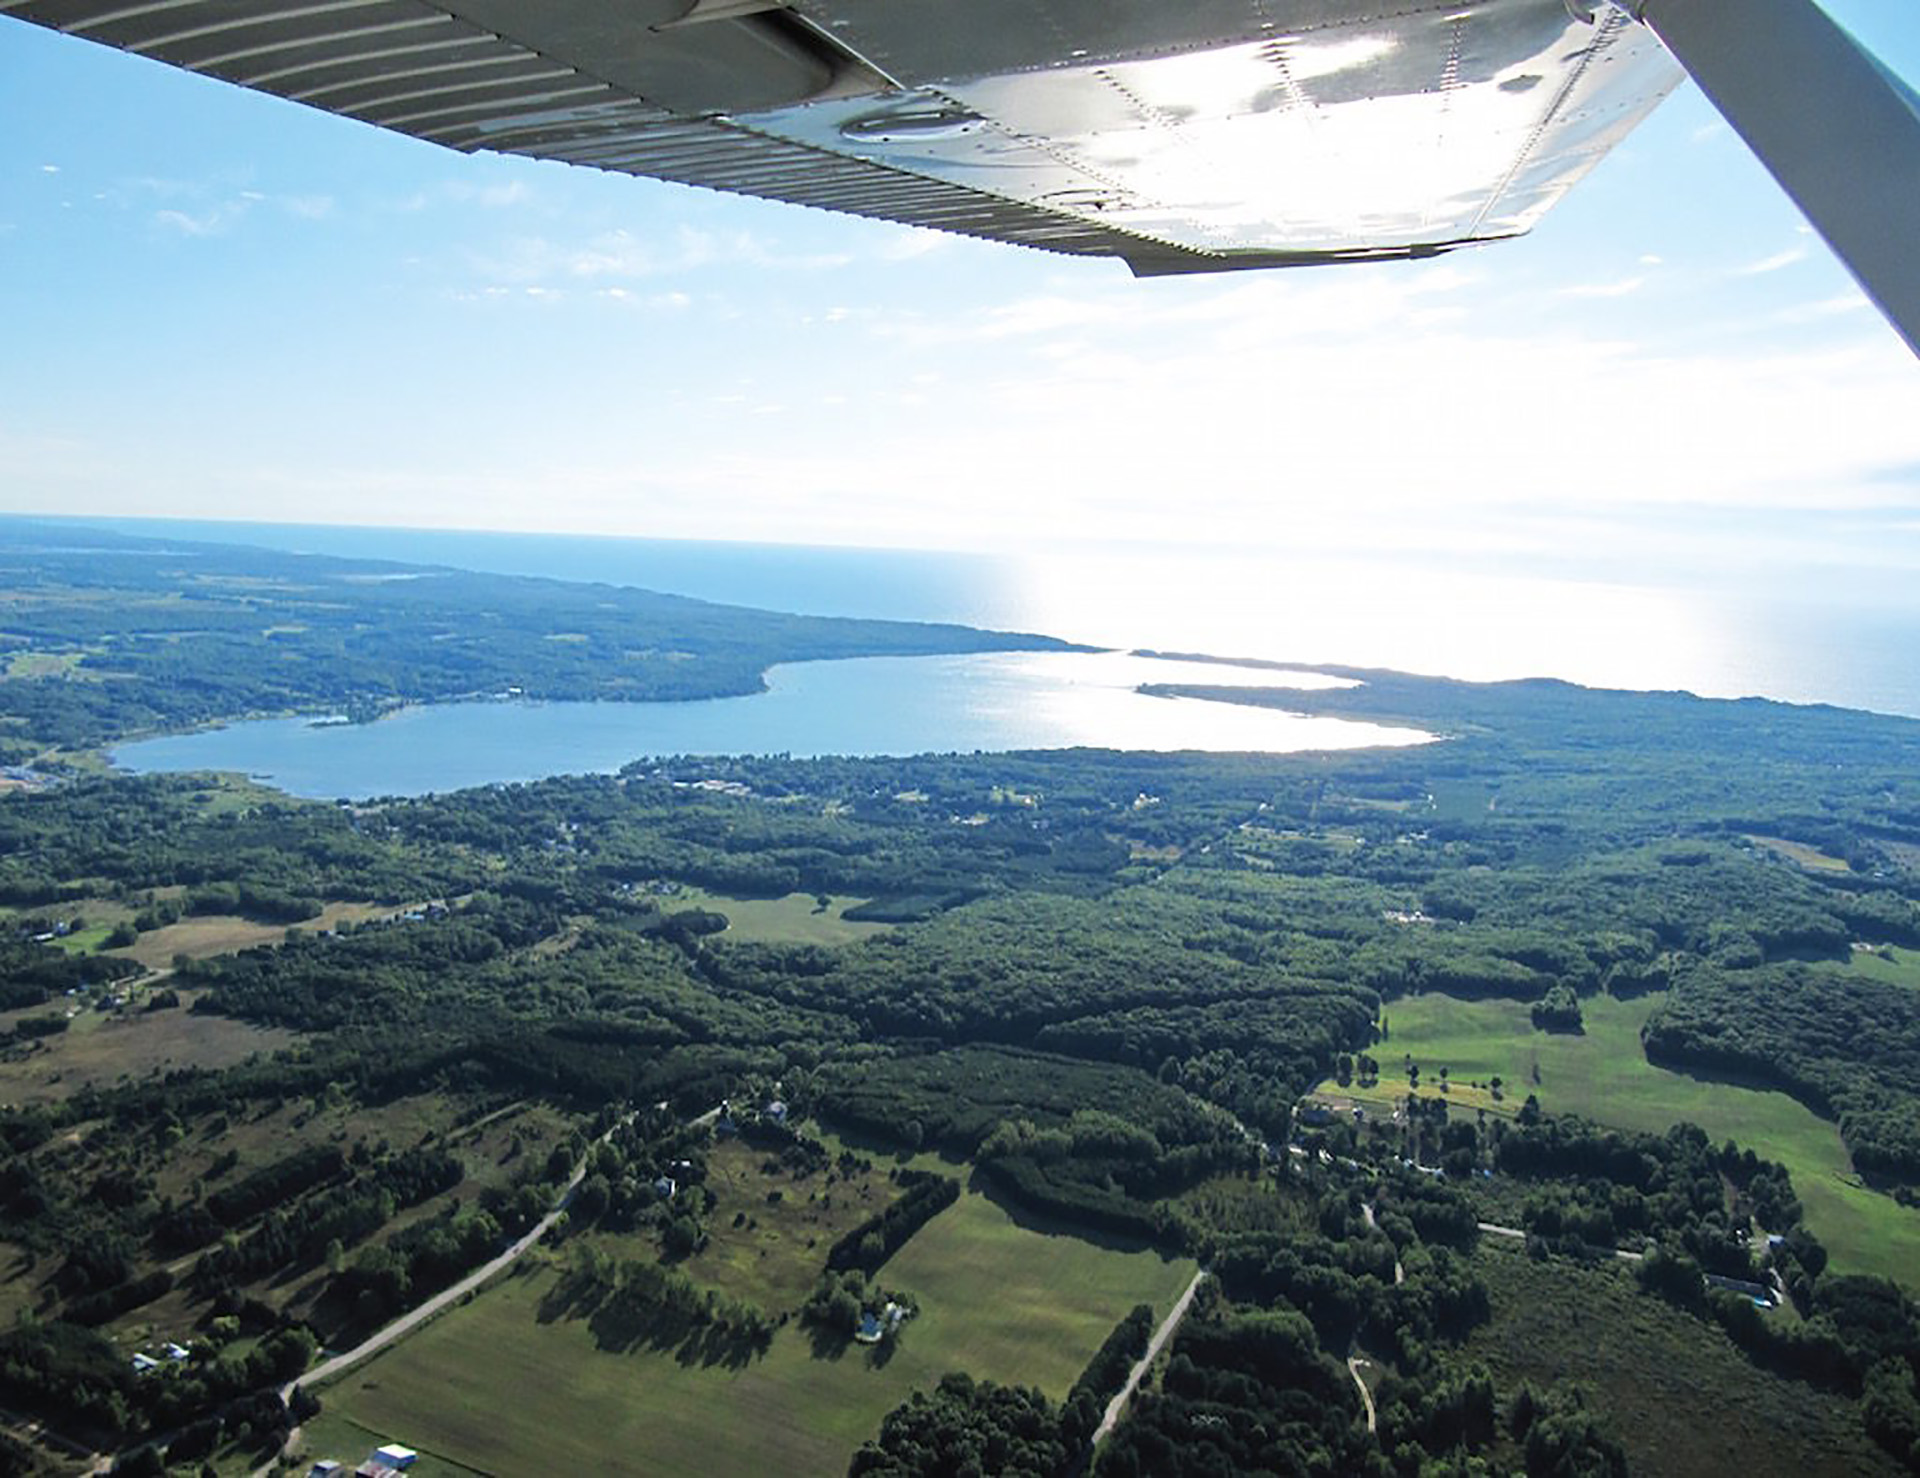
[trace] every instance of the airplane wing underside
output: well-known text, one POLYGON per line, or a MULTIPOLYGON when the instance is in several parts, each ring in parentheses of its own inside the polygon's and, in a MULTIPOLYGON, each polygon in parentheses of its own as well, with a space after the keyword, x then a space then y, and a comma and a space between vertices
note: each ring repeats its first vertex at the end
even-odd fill
POLYGON ((1608 7, 1591 23, 1557 0, 700 0, 0 0, 2 13, 452 147, 566 161, 1066 252, 1120 258, 1141 274, 1415 256, 1524 232, 1682 78, 1654 35, 1608 7))

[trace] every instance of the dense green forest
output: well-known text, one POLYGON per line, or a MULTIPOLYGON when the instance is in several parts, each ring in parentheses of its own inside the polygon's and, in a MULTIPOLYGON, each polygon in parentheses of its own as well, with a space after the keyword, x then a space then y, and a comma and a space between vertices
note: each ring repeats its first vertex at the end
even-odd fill
POLYGON ((1572 1382, 1524 1342, 1486 1351, 1535 1272, 1603 1285, 1618 1325, 1719 1362, 1754 1421, 1791 1399, 1839 1472, 1920 1468, 1920 1332, 1909 1283, 1863 1274, 1803 1202, 1783 1146, 1547 1115, 1521 1079, 1427 1095, 1390 1022, 1409 998, 1512 1002, 1540 1037, 1577 1035, 1622 1001, 1648 1013, 1632 1054, 1700 1081, 1789 1094, 1841 1138, 1851 1184, 1894 1227, 1920 1191, 1920 824, 1920 723, 1833 710, 1356 672, 1359 688, 1208 696, 1420 723, 1446 742, 1393 752, 1284 756, 1069 752, 886 759, 657 758, 620 772, 411 799, 305 804, 230 778, 109 776, 46 752, 149 726, 264 709, 428 699, 511 685, 553 696, 661 697, 750 687, 770 659, 1024 639, 759 616, 625 592, 362 567, 226 551, 123 548, 10 540, 10 749, 43 783, 0 796, 0 1407, 42 1418, 79 1444, 193 1472, 270 1454, 296 1414, 275 1392, 310 1364, 454 1284, 567 1200, 556 1307, 593 1319, 607 1349, 676 1348, 733 1368, 758 1362, 790 1319, 830 1346, 868 1299, 912 1304, 893 1268, 969 1191, 1071 1235, 1194 1257, 1210 1272, 1153 1377, 1097 1451, 1090 1439, 1152 1316, 1130 1315, 1064 1398, 961 1371, 912 1397, 851 1458, 857 1472, 1616 1473, 1649 1465, 1638 1418, 1612 1385, 1572 1382), (710 1170, 727 1135, 816 1196, 857 1183, 869 1200, 808 1248, 803 1296, 700 1283, 700 1257, 728 1233, 710 1170), (1306 1102, 1323 1080, 1390 1088, 1371 1115, 1306 1102), (675 651, 673 686, 624 651, 675 651))

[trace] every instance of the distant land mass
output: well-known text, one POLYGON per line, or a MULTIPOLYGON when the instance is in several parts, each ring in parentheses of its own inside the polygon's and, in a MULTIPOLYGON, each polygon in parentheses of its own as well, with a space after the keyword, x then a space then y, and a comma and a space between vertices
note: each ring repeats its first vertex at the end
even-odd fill
POLYGON ((9 681, 0 687, 0 710, 13 724, 0 744, 0 760, 15 762, 50 745, 76 747, 250 714, 327 711, 365 720, 404 704, 508 696, 542 700, 676 701, 758 693, 766 669, 778 663, 848 657, 1085 650, 1054 638, 943 624, 782 614, 623 587, 132 536, 27 520, 0 520, 0 658, 9 681))

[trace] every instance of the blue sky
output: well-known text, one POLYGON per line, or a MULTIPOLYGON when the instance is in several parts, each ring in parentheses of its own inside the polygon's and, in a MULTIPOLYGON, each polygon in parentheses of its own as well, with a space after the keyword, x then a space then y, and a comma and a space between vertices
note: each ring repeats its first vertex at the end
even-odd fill
MULTIPOLYGON (((1920 362, 1915 362, 1697 91, 1684 88, 1524 240, 1419 264, 1137 283, 1121 269, 587 171, 451 153, 3 20, 0 27, 0 508, 1007 550, 1099 540, 1354 551, 1454 565, 1835 581, 1853 590, 1906 587, 1920 554, 1920 362)), ((1909 79, 1920 78, 1920 9, 1906 0, 1834 0, 1830 10, 1909 79)))

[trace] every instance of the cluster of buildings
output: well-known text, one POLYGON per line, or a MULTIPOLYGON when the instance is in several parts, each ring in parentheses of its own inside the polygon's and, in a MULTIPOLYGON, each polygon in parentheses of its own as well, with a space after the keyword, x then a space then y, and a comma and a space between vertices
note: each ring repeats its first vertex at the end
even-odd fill
MULTIPOLYGON (((352 1471, 354 1478, 395 1478, 416 1463, 418 1455, 414 1450, 396 1443, 387 1443, 375 1449, 365 1461, 352 1471)), ((307 1478, 346 1478, 347 1471, 340 1460, 324 1459, 313 1464, 307 1478)))
POLYGON ((185 1363, 190 1357, 191 1351, 173 1341, 161 1345, 159 1356, 141 1350, 130 1357, 131 1367, 136 1375, 148 1375, 168 1364, 185 1363))
POLYGON ((666 897, 678 896, 683 890, 682 884, 674 880, 658 878, 638 881, 628 880, 615 885, 615 892, 629 895, 638 894, 666 897))
POLYGON ((652 1183, 653 1190, 660 1199, 669 1200, 673 1199, 682 1183, 692 1172, 692 1162, 687 1159, 679 1159, 672 1162, 667 1169, 672 1173, 659 1175, 652 1183))
POLYGON ((894 1332, 909 1312, 896 1302, 890 1299, 879 1313, 863 1309, 860 1323, 853 1337, 856 1343, 872 1345, 879 1344, 886 1335, 894 1332))
POLYGON ((1776 1305, 1775 1291, 1767 1285, 1750 1280, 1709 1273, 1704 1278, 1708 1287, 1735 1293, 1747 1298, 1757 1307, 1763 1310, 1772 1310, 1776 1305))
POLYGON ((672 781, 673 788, 679 789, 703 791, 743 798, 751 797, 754 793, 750 785, 736 780, 716 778, 707 778, 693 781, 672 781))

